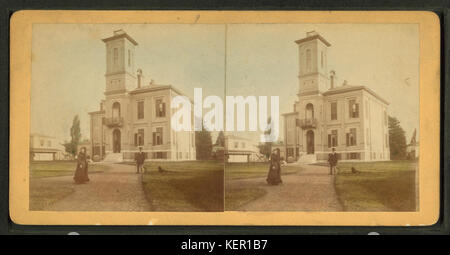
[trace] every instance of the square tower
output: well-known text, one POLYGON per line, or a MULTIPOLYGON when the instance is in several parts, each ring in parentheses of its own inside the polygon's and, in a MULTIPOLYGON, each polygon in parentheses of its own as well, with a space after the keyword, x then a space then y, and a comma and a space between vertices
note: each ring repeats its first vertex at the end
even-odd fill
POLYGON ((315 94, 324 92, 329 89, 329 82, 327 64, 327 48, 332 45, 315 31, 306 32, 306 37, 302 39, 295 41, 298 45, 299 49, 299 95, 315 94))
POLYGON ((123 93, 135 87, 136 83, 135 69, 134 65, 135 47, 139 44, 133 39, 127 33, 120 29, 115 31, 113 36, 101 40, 105 43, 106 49, 106 72, 105 76, 106 82, 105 94, 109 95, 114 94, 123 93))

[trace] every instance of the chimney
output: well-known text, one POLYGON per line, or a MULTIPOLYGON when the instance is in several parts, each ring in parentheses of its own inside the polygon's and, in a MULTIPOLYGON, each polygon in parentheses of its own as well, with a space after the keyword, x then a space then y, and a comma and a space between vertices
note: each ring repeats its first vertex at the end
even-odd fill
POLYGON ((296 104, 295 102, 293 106, 294 112, 296 112, 296 104))
POLYGON ((330 89, 333 89, 334 87, 335 82, 335 78, 336 74, 334 70, 331 70, 330 73, 330 89))
POLYGON ((137 83, 137 87, 139 88, 141 87, 142 77, 142 71, 143 70, 139 69, 137 71, 137 76, 138 80, 137 83))

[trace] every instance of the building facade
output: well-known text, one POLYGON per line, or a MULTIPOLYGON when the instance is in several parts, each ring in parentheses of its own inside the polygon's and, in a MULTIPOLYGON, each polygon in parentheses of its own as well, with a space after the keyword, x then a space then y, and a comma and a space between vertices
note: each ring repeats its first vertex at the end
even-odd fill
POLYGON ((336 71, 328 71, 327 64, 327 50, 331 45, 324 37, 313 31, 307 33, 306 37, 296 41, 299 52, 299 80, 298 99, 294 104, 292 112, 283 114, 284 118, 284 131, 285 151, 287 160, 302 161, 306 162, 325 161, 334 147, 341 160, 381 161, 390 159, 387 107, 389 103, 370 89, 364 86, 349 85, 345 80, 341 85, 337 85, 336 71))
POLYGON ((106 49, 105 99, 101 101, 99 111, 90 112, 92 157, 94 160, 117 161, 127 161, 134 160, 135 153, 139 151, 139 146, 146 153, 148 160, 192 160, 196 159, 195 146, 195 135, 193 131, 186 131, 176 132, 171 129, 171 118, 174 111, 170 107, 173 97, 183 94, 171 85, 157 85, 152 80, 145 86, 142 69, 135 70, 135 47, 139 44, 122 30, 114 31, 114 36, 103 39, 106 49))

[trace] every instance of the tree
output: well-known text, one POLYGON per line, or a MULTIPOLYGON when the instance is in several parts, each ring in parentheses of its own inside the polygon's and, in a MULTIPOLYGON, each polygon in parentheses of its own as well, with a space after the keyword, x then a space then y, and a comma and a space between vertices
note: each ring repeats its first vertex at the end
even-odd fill
POLYGON ((224 147, 225 145, 225 139, 223 131, 220 131, 216 140, 216 141, 215 145, 217 146, 224 147))
MULTIPOLYGON (((264 155, 268 158, 269 158, 272 150, 272 142, 266 142, 264 143, 260 143, 258 146, 260 153, 264 155)), ((267 121, 267 125, 268 129, 263 133, 266 135, 270 135, 271 133, 271 117, 269 117, 267 121)))
POLYGON ((202 131, 196 131, 195 139, 196 151, 196 158, 200 160, 206 160, 211 158, 212 146, 212 142, 211 133, 202 127, 202 131))
POLYGON ((406 157, 406 141, 405 132, 401 126, 400 127, 400 122, 397 118, 389 116, 388 121, 389 135, 390 157, 392 160, 405 159, 406 157))
POLYGON ((266 158, 269 158, 271 153, 271 147, 272 147, 271 143, 267 143, 267 142, 265 143, 261 143, 258 145, 259 151, 262 155, 266 156, 266 158))
POLYGON ((65 151, 75 156, 75 155, 77 152, 77 148, 81 138, 80 125, 80 121, 78 115, 76 115, 73 120, 73 121, 72 125, 70 129, 71 141, 69 142, 64 143, 65 151))

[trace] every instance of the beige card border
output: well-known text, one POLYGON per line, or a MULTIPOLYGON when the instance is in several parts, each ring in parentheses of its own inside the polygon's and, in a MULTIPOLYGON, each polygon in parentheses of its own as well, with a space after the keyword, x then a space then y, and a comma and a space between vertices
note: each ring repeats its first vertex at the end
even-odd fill
POLYGON ((16 224, 37 225, 336 225, 378 225, 389 226, 394 225, 407 226, 435 224, 439 217, 440 97, 440 20, 433 12, 415 11, 370 12, 366 11, 235 11, 27 11, 15 12, 11 19, 10 65, 10 217, 16 224), (30 105, 32 23, 178 23, 183 24, 266 23, 362 23, 369 24, 410 23, 419 24, 420 38, 420 155, 419 162, 420 204, 418 212, 221 212, 217 213, 165 212, 41 212, 28 210, 29 192, 29 161, 30 105))

